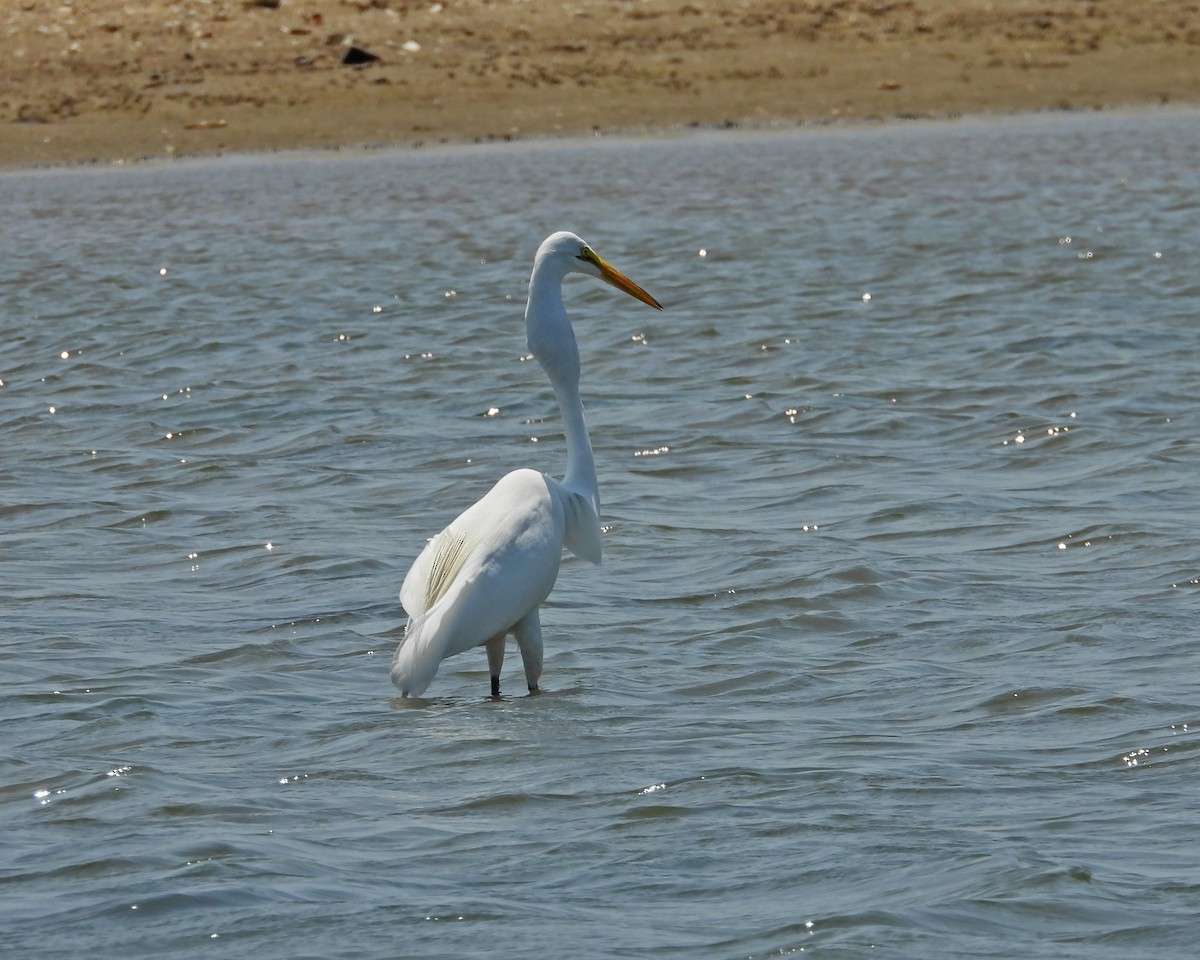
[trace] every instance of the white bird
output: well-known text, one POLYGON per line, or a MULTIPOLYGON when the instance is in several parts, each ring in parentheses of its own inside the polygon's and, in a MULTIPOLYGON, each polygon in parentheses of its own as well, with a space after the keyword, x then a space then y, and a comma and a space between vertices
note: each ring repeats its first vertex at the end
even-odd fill
POLYGON ((536 253, 525 314, 528 348, 544 369, 556 393, 567 441, 567 470, 561 482, 533 469, 519 469, 505 475, 489 492, 429 541, 406 575, 399 597, 410 619, 391 666, 391 679, 404 696, 420 696, 432 681, 443 659, 481 645, 486 647, 493 696, 497 696, 507 637, 511 633, 519 645, 529 691, 537 693, 544 655, 538 608, 554 587, 564 546, 578 557, 599 565, 601 558, 600 505, 594 461, 579 391, 580 359, 575 337, 562 300, 562 280, 571 272, 594 275, 660 311, 663 307, 648 293, 598 256, 588 244, 570 232, 558 232, 545 239, 536 253))

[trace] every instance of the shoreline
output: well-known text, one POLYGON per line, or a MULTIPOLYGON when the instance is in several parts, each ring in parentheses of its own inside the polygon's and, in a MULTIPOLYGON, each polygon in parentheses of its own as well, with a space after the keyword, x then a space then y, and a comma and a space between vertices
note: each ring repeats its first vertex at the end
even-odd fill
POLYGON ((758 0, 740 6, 675 0, 579 0, 575 6, 490 0, 268 0, 93 0, 86 11, 28 0, 0 20, 0 169, 109 165, 212 155, 444 145, 616 135, 674 135, 695 129, 767 129, 901 121, 1200 106, 1200 0, 1112 9, 1101 0, 1009 0, 998 10, 985 0, 758 0), (355 65, 342 62, 353 49, 377 58, 355 65))
POLYGON ((884 116, 854 119, 773 120, 760 122, 701 124, 610 129, 569 133, 533 133, 522 136, 494 136, 335 144, 330 146, 279 146, 133 157, 89 158, 76 161, 17 164, 0 163, 0 177, 9 174, 130 169, 232 160, 311 159, 350 158, 388 153, 450 151, 486 148, 555 145, 574 146, 590 143, 644 142, 743 134, 762 135, 826 131, 850 132, 913 125, 1020 123, 1039 119, 1050 123, 1059 118, 1166 116, 1173 114, 1200 116, 1200 104, 1132 104, 1109 107, 1061 108, 924 115, 884 116))

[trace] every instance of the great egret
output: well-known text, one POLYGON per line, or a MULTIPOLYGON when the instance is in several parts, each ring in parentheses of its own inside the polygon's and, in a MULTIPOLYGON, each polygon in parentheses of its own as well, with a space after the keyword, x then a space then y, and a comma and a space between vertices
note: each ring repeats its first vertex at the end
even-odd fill
POLYGON ((428 542, 406 575, 399 596, 410 620, 392 663, 390 677, 404 696, 421 696, 435 676, 442 660, 480 645, 486 647, 493 696, 497 696, 507 634, 516 636, 530 692, 537 692, 544 656, 538 608, 556 583, 563 547, 597 565, 601 559, 600 505, 594 461, 579 391, 580 361, 575 336, 562 301, 562 282, 568 273, 577 272, 596 276, 658 310, 663 308, 652 296, 597 255, 589 245, 571 232, 557 232, 542 242, 535 257, 525 315, 528 347, 545 371, 556 393, 567 441, 567 470, 561 482, 528 467, 508 473, 484 496, 428 542))

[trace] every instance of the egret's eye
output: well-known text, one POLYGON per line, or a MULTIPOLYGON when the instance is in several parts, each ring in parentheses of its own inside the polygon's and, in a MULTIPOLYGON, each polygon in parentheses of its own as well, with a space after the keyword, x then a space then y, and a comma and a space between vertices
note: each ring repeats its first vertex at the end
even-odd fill
POLYGON ((581 252, 577 255, 577 259, 586 262, 595 262, 595 254, 591 249, 585 246, 581 248, 581 252))

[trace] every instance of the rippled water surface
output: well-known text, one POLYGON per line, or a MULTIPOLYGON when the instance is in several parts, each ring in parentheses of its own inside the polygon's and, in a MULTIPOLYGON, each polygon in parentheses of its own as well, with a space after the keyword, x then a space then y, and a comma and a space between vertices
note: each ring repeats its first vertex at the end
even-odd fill
POLYGON ((1200 698, 1200 257, 1200 115, 1080 116, 629 142, 527 144, 336 157, 236 158, 159 167, 4 174, 0 272, 0 771, 0 951, 9 956, 337 958, 633 957, 1193 957, 1195 948, 1200 698), (576 230, 667 305, 661 315, 586 277, 568 280, 607 525, 603 568, 568 558, 545 610, 544 694, 520 697, 520 658, 510 655, 504 699, 490 700, 482 650, 447 661, 424 701, 397 700, 387 669, 404 620, 396 591, 423 542, 506 471, 527 464, 561 475, 566 451, 550 387, 524 347, 523 290, 537 242, 558 227, 576 230))

